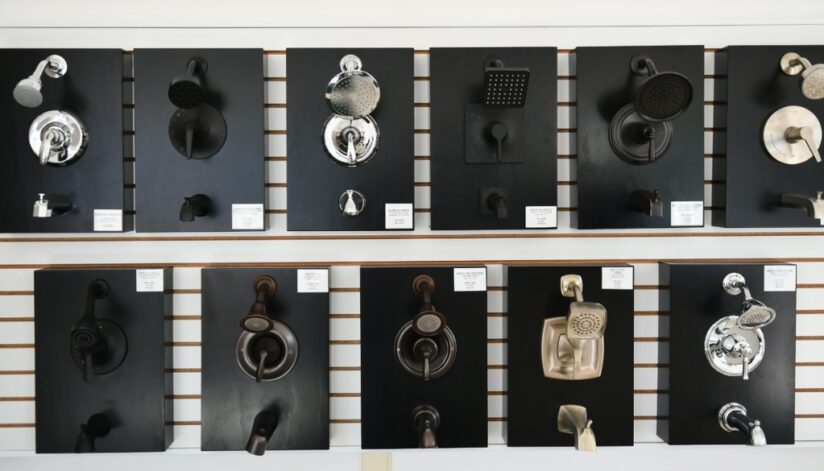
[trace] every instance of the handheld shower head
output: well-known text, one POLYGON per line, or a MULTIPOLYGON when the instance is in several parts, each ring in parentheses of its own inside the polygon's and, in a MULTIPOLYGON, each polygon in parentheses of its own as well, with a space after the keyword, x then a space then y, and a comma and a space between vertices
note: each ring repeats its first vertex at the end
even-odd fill
POLYGON ((802 93, 806 98, 815 100, 824 98, 824 64, 813 64, 807 59, 794 52, 788 52, 782 56, 780 63, 780 67, 785 74, 792 76, 801 74, 801 89, 802 93))
POLYGON ((51 55, 40 62, 32 75, 21 80, 15 87, 13 91, 13 97, 20 105, 30 108, 35 108, 41 105, 43 101, 41 77, 43 73, 52 78, 61 78, 67 71, 67 63, 65 59, 58 55, 51 55))
POLYGON ((765 305, 764 303, 753 298, 744 278, 740 273, 731 273, 726 275, 722 283, 724 289, 727 294, 737 296, 743 291, 745 299, 742 304, 739 311, 738 322, 740 328, 750 330, 759 329, 768 325, 774 321, 776 317, 775 310, 765 305))
POLYGON ((644 75, 648 77, 635 89, 634 107, 640 116, 649 121, 654 122, 669 121, 681 115, 689 106, 692 100, 693 88, 690 80, 684 75, 674 72, 658 72, 652 59, 645 55, 638 55, 631 60, 631 70, 637 75, 644 75))
POLYGON ((196 107, 204 103, 206 98, 205 88, 202 79, 208 67, 207 63, 203 58, 196 57, 189 60, 186 73, 173 79, 169 86, 168 95, 171 102, 180 109, 188 109, 196 107))

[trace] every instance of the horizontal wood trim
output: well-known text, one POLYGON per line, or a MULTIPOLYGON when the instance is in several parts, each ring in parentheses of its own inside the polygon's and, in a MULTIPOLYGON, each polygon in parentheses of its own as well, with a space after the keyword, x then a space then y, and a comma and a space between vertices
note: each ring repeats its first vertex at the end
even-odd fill
POLYGON ((0 322, 34 322, 34 317, 0 317, 0 322))
MULTIPOLYGON (((762 264, 777 263, 824 263, 824 257, 789 257, 785 258, 681 258, 654 259, 646 258, 620 259, 570 259, 566 260, 550 259, 514 259, 438 260, 418 260, 344 261, 340 260, 330 261, 296 262, 268 261, 252 262, 185 262, 175 263, 171 262, 153 263, 88 263, 84 264, 74 263, 50 264, 0 264, 0 269, 31 269, 52 268, 75 269, 101 269, 110 268, 133 269, 166 268, 214 268, 218 267, 231 268, 258 267, 301 268, 313 267, 326 268, 330 266, 349 267, 353 266, 370 267, 408 267, 435 266, 440 267, 492 265, 523 266, 555 266, 621 264, 695 263, 757 263, 762 264)), ((634 289, 665 289, 665 287, 653 288, 660 285, 636 285, 634 289)), ((504 291, 505 287, 488 287, 489 291, 504 291)), ((329 292, 335 292, 335 287, 329 292)))
POLYGON ((330 318, 333 319, 360 319, 362 315, 358 314, 330 314, 330 318))
POLYGON ((329 288, 329 292, 332 293, 358 293, 362 290, 358 287, 337 287, 335 288, 329 288))
MULTIPOLYGON (((469 240, 476 239, 579 239, 644 238, 707 238, 752 237, 824 237, 824 231, 782 231, 768 232, 764 231, 728 232, 705 230, 699 230, 687 232, 658 232, 636 233, 578 231, 562 232, 464 233, 392 233, 304 235, 258 235, 158 236, 99 236, 79 237, 73 236, 0 238, 0 243, 78 243, 101 242, 173 242, 177 241, 198 242, 227 241, 284 241, 355 240, 394 240, 459 239, 469 240)), ((287 214, 287 209, 267 209, 266 214, 287 214)), ((783 259, 802 262, 823 260, 810 258, 783 259)), ((558 211, 577 211, 577 208, 560 207, 558 211)), ((431 208, 416 208, 415 212, 431 212, 431 208)), ((678 261, 678 259, 668 259, 663 261, 678 261)), ((25 295, 10 293, 6 295, 25 295)), ((326 262, 335 265, 340 263, 326 262)))
POLYGON ((0 291, 0 296, 26 296, 33 295, 35 291, 31 290, 12 290, 10 291, 0 291))
POLYGON ((361 371, 361 367, 359 366, 330 366, 329 369, 330 372, 350 372, 361 371))

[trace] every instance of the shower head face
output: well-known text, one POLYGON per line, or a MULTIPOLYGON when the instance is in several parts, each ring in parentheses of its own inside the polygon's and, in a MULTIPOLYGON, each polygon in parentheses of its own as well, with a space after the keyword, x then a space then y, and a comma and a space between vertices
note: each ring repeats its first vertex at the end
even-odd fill
POLYGON ((261 333, 272 329, 274 324, 272 320, 267 315, 253 314, 249 314, 242 319, 240 324, 243 329, 249 332, 256 333, 261 333))
POLYGON ((327 89, 326 97, 328 105, 335 114, 359 118, 369 115, 375 110, 380 98, 380 88, 374 77, 364 71, 356 70, 343 72, 334 77, 327 89))
POLYGON ((599 303, 589 302, 574 302, 570 304, 568 316, 567 317, 567 338, 571 340, 597 339, 602 337, 605 332, 607 317, 607 311, 605 307, 599 303))
POLYGON ((801 91, 806 98, 816 100, 824 98, 824 64, 816 64, 806 70, 802 74, 801 91))
POLYGON ((201 58, 197 57, 191 59, 187 64, 187 69, 186 74, 177 77, 172 80, 169 87, 168 94, 170 101, 179 108, 184 109, 189 109, 202 105, 206 100, 206 94, 202 79, 208 67, 206 61, 201 58))
POLYGON ((205 92, 202 84, 200 78, 193 76, 187 76, 183 75, 173 79, 169 87, 168 95, 171 102, 177 107, 183 109, 188 109, 196 107, 205 102, 205 92))
POLYGON ((41 80, 38 78, 29 77, 18 82, 13 91, 13 96, 16 102, 25 107, 31 108, 35 108, 41 105, 43 101, 43 96, 41 92, 42 84, 41 80))
POLYGON ((485 70, 484 83, 481 102, 484 107, 503 108, 520 108, 525 107, 530 75, 530 70, 526 68, 496 67, 487 67, 485 70))
POLYGON ((763 303, 754 299, 748 299, 742 304, 738 320, 738 324, 741 328, 750 330, 759 329, 768 325, 774 321, 776 317, 776 311, 763 303))
POLYGON ((636 111, 645 119, 652 122, 669 121, 682 114, 690 105, 693 95, 693 88, 689 79, 683 75, 673 72, 661 72, 649 77, 636 89, 634 103, 636 111))

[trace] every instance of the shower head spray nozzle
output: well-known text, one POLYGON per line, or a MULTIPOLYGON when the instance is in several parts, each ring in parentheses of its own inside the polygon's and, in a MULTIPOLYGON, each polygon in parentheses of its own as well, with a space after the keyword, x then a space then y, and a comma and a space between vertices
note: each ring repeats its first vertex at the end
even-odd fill
POLYGON ((788 52, 782 56, 780 63, 780 67, 785 74, 792 76, 801 74, 801 89, 802 93, 806 98, 815 100, 824 98, 824 64, 813 64, 807 59, 794 52, 788 52))
POLYGON ((61 78, 67 71, 67 62, 62 56, 56 55, 51 55, 40 62, 32 75, 21 80, 15 87, 13 91, 13 97, 20 105, 30 108, 35 108, 41 105, 43 101, 41 77, 43 73, 52 78, 61 78))
POLYGON ((521 67, 505 67, 501 60, 496 59, 487 62, 485 69, 482 97, 482 105, 486 107, 503 108, 520 108, 525 107, 530 75, 530 69, 521 67))
POLYGON ((747 285, 744 276, 738 273, 731 273, 724 277, 723 284, 724 291, 728 294, 736 296, 743 292, 745 299, 740 308, 737 322, 740 328, 750 330, 759 329, 768 325, 774 321, 776 317, 775 310, 765 305, 764 303, 753 298, 747 285))
POLYGON ((169 86, 168 95, 171 102, 180 109, 188 109, 196 107, 204 103, 206 99, 206 93, 202 78, 206 71, 208 66, 206 61, 198 56, 189 60, 186 73, 173 79, 169 86))
POLYGON ((681 115, 689 106, 692 100, 693 88, 690 80, 684 75, 672 71, 659 72, 651 58, 645 55, 636 55, 631 62, 631 69, 636 75, 648 77, 635 89, 634 107, 640 116, 649 121, 654 122, 669 121, 681 115))
POLYGON ((268 317, 266 303, 268 299, 274 295, 277 289, 277 283, 273 278, 267 275, 263 275, 255 279, 253 287, 257 298, 249 310, 248 314, 241 319, 240 324, 241 328, 252 333, 260 333, 268 331, 272 329, 274 325, 274 321, 268 317))
POLYGON ((582 290, 583 286, 582 278, 578 275, 563 275, 561 279, 561 292, 566 297, 574 297, 575 301, 570 304, 567 316, 567 328, 566 335, 569 340, 597 339, 603 336, 605 332, 607 317, 607 310, 601 303, 587 302, 583 300, 582 290))

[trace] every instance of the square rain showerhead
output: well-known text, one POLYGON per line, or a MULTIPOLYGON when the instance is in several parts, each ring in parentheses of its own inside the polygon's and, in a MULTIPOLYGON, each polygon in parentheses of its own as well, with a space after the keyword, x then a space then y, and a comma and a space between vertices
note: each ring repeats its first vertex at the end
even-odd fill
POLYGON ((509 108, 519 108, 525 106, 530 74, 530 70, 526 68, 502 67, 487 67, 485 70, 483 94, 482 95, 482 105, 486 107, 509 108))

